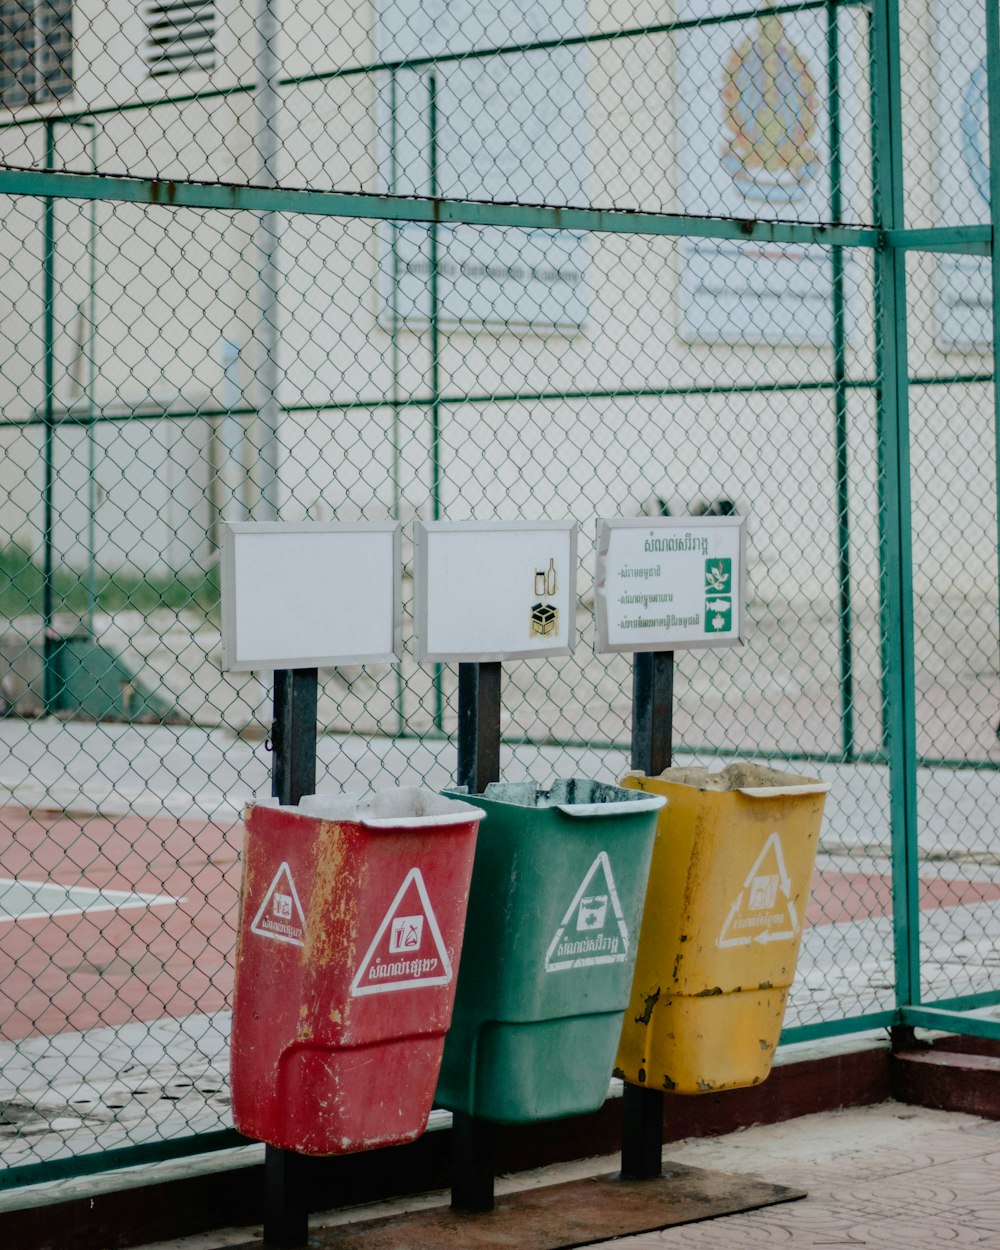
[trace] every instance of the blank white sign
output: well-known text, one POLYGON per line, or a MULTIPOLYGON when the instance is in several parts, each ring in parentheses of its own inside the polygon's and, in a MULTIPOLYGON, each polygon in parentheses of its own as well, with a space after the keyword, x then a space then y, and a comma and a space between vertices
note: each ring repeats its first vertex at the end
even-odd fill
POLYGON ((399 536, 398 523, 342 524, 260 522, 227 524, 222 527, 222 669, 230 671, 271 670, 382 662, 399 658, 401 633, 399 536))
POLYGON ((572 654, 576 636, 576 524, 570 521, 478 522, 417 522, 415 529, 415 641, 417 661, 433 660, 474 662, 572 654))

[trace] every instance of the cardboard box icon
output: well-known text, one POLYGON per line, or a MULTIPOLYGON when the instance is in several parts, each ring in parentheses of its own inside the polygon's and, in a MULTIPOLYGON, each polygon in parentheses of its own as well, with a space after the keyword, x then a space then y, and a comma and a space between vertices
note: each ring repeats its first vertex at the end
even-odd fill
POLYGON ((552 604, 539 602, 531 607, 531 635, 536 636, 547 636, 555 633, 558 626, 558 609, 552 604))

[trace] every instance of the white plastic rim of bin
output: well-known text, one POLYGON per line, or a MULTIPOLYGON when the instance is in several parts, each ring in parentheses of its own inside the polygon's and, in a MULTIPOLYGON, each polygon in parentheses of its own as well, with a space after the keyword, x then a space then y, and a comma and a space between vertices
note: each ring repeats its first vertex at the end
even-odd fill
POLYGON ((471 820, 479 821, 486 816, 482 809, 455 799, 450 799, 424 787, 401 787, 361 794, 317 794, 303 796, 298 806, 286 809, 317 819, 328 821, 350 821, 372 828, 413 828, 467 824, 471 820))
POLYGON ((555 781, 549 789, 536 786, 533 781, 488 783, 483 798, 514 805, 537 808, 555 808, 572 817, 583 818, 598 816, 612 816, 657 810, 665 805, 668 800, 663 796, 624 790, 618 786, 588 779, 571 778, 555 781), (622 797, 634 794, 636 798, 622 797))

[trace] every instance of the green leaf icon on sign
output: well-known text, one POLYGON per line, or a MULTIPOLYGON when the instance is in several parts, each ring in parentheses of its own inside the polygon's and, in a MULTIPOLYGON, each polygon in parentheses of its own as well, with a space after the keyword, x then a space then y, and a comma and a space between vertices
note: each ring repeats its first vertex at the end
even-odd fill
POLYGON ((705 606, 705 633, 711 633, 729 632, 732 628, 732 600, 728 598, 720 598, 718 599, 707 599, 705 606))
POLYGON ((732 562, 730 558, 719 558, 712 560, 707 560, 705 568, 705 592, 710 595, 731 593, 732 562))

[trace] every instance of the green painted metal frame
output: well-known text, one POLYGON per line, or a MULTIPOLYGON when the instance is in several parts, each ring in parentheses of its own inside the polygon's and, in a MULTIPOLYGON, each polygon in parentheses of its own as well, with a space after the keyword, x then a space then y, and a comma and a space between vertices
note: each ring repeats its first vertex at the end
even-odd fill
POLYGON ((99 1174, 109 1171, 156 1163, 255 1144, 231 1128, 204 1133, 185 1135, 154 1142, 138 1143, 103 1151, 0 1169, 0 1191, 48 1182, 99 1174))
MULTIPOLYGON (((821 224, 441 199, 437 195, 435 75, 429 73, 430 197, 399 197, 393 175, 389 194, 348 193, 56 172, 56 126, 133 111, 252 92, 250 85, 160 100, 18 120, 1 126, 42 125, 45 133, 45 170, 0 169, 0 194, 43 197, 43 318, 45 394, 41 410, 14 424, 44 427, 46 573, 45 626, 51 625, 54 440, 61 422, 89 428, 102 421, 208 418, 220 414, 203 410, 154 414, 96 412, 56 414, 54 403, 55 273, 55 201, 61 199, 228 211, 265 212, 428 224, 431 242, 429 395, 400 398, 396 356, 391 397, 293 407, 295 413, 391 408, 396 442, 403 407, 427 407, 431 418, 433 515, 441 515, 441 413, 447 405, 513 403, 535 400, 631 399, 819 391, 833 392, 837 508, 843 747, 840 755, 802 755, 815 761, 889 763, 895 976, 895 1008, 785 1029, 782 1042, 813 1040, 899 1024, 1000 1038, 1000 1023, 965 1014, 1000 1002, 1000 989, 922 1005, 920 975, 916 769, 925 765, 980 769, 997 764, 917 757, 916 738, 908 399, 909 387, 993 383, 993 373, 924 378, 907 376, 905 255, 909 252, 990 256, 993 276, 994 362, 1000 354, 1000 250, 992 247, 1000 215, 1000 13, 987 1, 992 225, 909 230, 905 226, 898 0, 809 0, 803 3, 753 8, 707 20, 665 23, 579 37, 345 68, 326 74, 284 79, 282 87, 389 70, 392 115, 395 120, 396 70, 434 68, 452 61, 631 39, 771 14, 825 11, 830 95, 831 224, 821 224), (804 383, 448 396, 440 386, 441 349, 436 268, 439 224, 459 224, 636 235, 822 245, 830 248, 834 308, 831 377, 804 383), (883 617, 887 718, 885 752, 856 752, 853 733, 847 418, 847 395, 853 390, 875 391, 878 411, 883 617), (848 7, 870 11, 876 226, 843 224, 842 213, 838 12, 848 7), (851 379, 846 364, 843 248, 863 248, 875 256, 877 361, 875 379, 851 379)), ((0 1175, 0 1188, 239 1145, 240 1135, 225 1131, 12 1169, 0 1175)), ((1000 388, 995 388, 998 440, 1000 458, 1000 388)), ((233 416, 252 417, 254 410, 234 409, 233 416)), ((399 318, 393 310, 393 343, 399 318)))
MULTIPOLYGON (((932 1005, 921 1004, 919 995, 900 1011, 901 1023, 907 1026, 954 1032, 970 1036, 1000 1040, 1000 1019, 989 1020, 963 1013, 1000 1004, 1000 990, 937 1001, 932 1005)), ((990 167, 990 227, 994 240, 1000 224, 1000 9, 995 0, 984 0, 987 73, 987 103, 990 167)), ((1000 249, 994 246, 991 255, 992 341, 994 369, 1000 357, 1000 249)), ((997 480, 997 522, 1000 527, 1000 388, 994 375, 994 445, 997 480)), ((998 527, 997 550, 1000 554, 1000 531, 998 527)))
MULTIPOLYGON (((990 176, 990 209, 991 225, 995 236, 1000 227, 1000 10, 995 0, 985 0, 985 21, 987 52, 987 103, 989 138, 990 176)), ((1000 358, 1000 247, 994 247, 991 258, 992 340, 995 379, 1000 358)), ((997 550, 1000 554, 1000 388, 994 380, 994 418, 998 537, 997 550)))
MULTIPOLYGON (((876 378, 848 379, 841 383, 828 379, 800 382, 664 387, 450 394, 441 394, 437 400, 439 406, 473 406, 550 401, 581 402, 600 400, 702 397, 722 398, 742 395, 826 392, 841 384, 848 391, 875 391, 882 383, 876 378)), ((123 411, 94 411, 70 409, 54 417, 56 427, 64 423, 74 428, 82 428, 91 423, 211 419, 223 416, 250 418, 255 410, 246 407, 199 408, 147 412, 133 409, 123 411)), ((427 407, 431 402, 430 396, 411 395, 402 400, 394 395, 336 401, 285 405, 283 411, 293 414, 358 411, 374 412, 380 409, 427 407)), ((961 385, 992 385, 993 373, 925 377, 913 375, 909 380, 909 388, 961 385)), ((0 426, 27 427, 45 425, 45 416, 37 412, 21 419, 0 414, 0 426)))
MULTIPOLYGON (((874 226, 815 224, 753 218, 714 217, 586 207, 515 204, 469 200, 242 185, 7 168, 0 170, 0 194, 127 203, 166 207, 256 212, 285 212, 298 215, 434 224, 462 224, 683 238, 687 237, 767 243, 836 245, 876 249, 886 245, 885 235, 874 226)), ((966 238, 968 227, 958 227, 941 232, 939 247, 983 255, 983 240, 966 238)), ((907 245, 903 237, 894 246, 907 245)))
MULTIPOLYGON (((843 248, 835 246, 830 249, 832 292, 832 340, 837 543, 837 566, 842 750, 845 759, 850 760, 855 753, 853 647, 852 634, 852 592, 849 511, 849 475, 846 304, 843 248)), ((827 13, 827 80, 829 120, 830 180, 830 221, 838 225, 842 220, 842 138, 841 113, 839 10, 831 4, 827 13)))
POLYGON ((875 0, 873 7, 874 149, 877 214, 886 227, 885 245, 876 252, 878 375, 883 383, 877 393, 882 493, 883 614, 887 744, 889 754, 891 847, 896 1008, 920 1002, 919 895, 917 841, 916 737, 910 481, 905 250, 892 240, 905 230, 905 207, 903 195, 903 124, 900 72, 899 14, 897 0, 875 0))
MULTIPOLYGON (((46 713, 54 712, 58 693, 52 656, 52 627, 54 611, 53 550, 54 525, 55 449, 54 413, 55 294, 56 241, 55 236, 55 200, 48 198, 43 205, 43 373, 44 439, 43 462, 43 602, 42 607, 43 703, 46 713)), ((48 123, 45 128, 45 165, 51 171, 55 165, 55 126, 48 123)))

